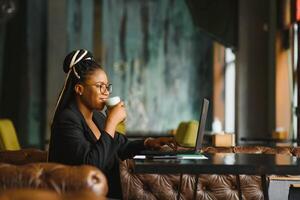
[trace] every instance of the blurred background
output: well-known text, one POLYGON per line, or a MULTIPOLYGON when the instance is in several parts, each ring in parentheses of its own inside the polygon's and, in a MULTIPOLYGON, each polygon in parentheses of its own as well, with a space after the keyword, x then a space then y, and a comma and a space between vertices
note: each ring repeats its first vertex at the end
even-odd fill
POLYGON ((65 78, 62 68, 62 62, 67 53, 75 49, 84 48, 92 52, 97 61, 103 65, 113 86, 113 96, 118 95, 125 101, 128 114, 126 129, 128 136, 154 136, 167 135, 183 121, 198 120, 202 98, 206 97, 211 101, 206 129, 208 135, 216 132, 235 133, 237 144, 264 142, 268 143, 280 138, 290 142, 297 142, 299 137, 297 122, 298 91, 297 76, 299 72, 298 61, 298 29, 300 1, 296 0, 168 0, 161 1, 153 0, 0 0, 0 117, 12 120, 22 147, 32 147, 45 148, 50 136, 50 127, 55 104, 65 78), (276 132, 284 133, 284 137, 276 138, 276 132))

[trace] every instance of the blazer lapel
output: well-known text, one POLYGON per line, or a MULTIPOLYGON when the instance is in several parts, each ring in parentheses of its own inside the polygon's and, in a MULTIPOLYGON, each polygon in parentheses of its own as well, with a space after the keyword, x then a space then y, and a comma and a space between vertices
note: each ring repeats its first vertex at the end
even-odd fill
POLYGON ((72 102, 70 105, 70 109, 75 112, 78 116, 80 116, 81 123, 84 133, 85 137, 90 141, 93 142, 97 142, 97 140, 90 128, 88 126, 82 114, 79 110, 77 106, 76 102, 72 102))

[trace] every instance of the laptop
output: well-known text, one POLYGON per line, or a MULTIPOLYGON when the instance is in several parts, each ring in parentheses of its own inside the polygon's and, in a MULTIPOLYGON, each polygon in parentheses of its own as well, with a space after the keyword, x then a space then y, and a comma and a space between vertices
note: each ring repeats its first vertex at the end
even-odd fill
POLYGON ((182 154, 200 154, 200 152, 202 145, 205 129, 206 121, 209 105, 209 100, 204 98, 202 102, 202 105, 200 115, 199 124, 197 132, 196 140, 194 149, 192 150, 181 150, 167 151, 149 150, 145 150, 139 153, 139 155, 144 155, 147 157, 155 156, 174 155, 174 156, 182 154))

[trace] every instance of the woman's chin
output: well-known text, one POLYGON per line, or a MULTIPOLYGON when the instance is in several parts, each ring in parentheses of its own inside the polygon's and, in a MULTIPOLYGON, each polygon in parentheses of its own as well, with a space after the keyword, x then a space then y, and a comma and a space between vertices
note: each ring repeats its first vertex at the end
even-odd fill
POLYGON ((104 109, 105 105, 106 104, 101 104, 97 106, 97 110, 102 111, 104 109))

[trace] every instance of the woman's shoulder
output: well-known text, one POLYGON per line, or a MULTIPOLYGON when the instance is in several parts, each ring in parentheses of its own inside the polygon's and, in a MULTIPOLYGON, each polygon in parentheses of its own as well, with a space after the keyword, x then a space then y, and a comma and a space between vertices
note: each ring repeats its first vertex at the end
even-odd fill
POLYGON ((67 122, 65 121, 79 122, 81 121, 81 117, 80 113, 73 109, 69 107, 68 107, 64 109, 59 113, 58 113, 55 121, 58 122, 67 122))

